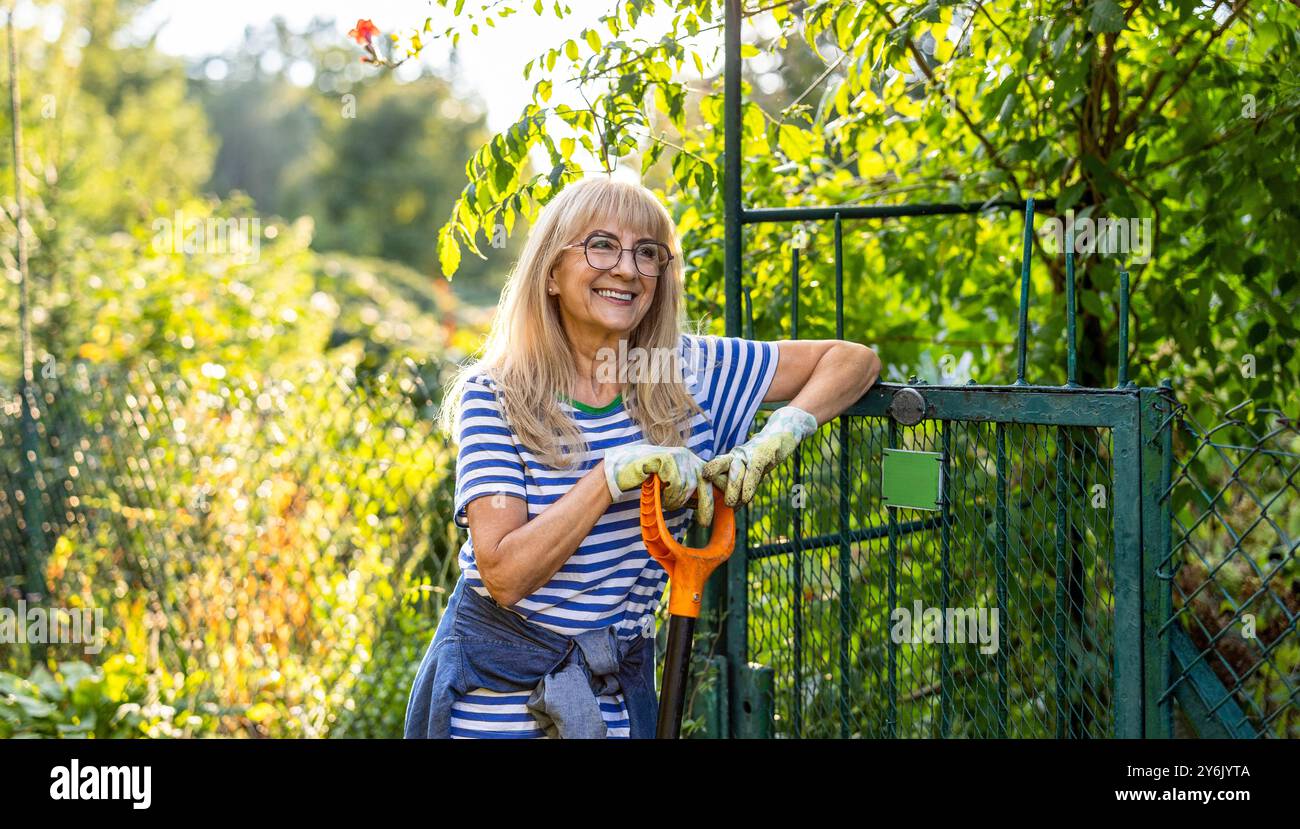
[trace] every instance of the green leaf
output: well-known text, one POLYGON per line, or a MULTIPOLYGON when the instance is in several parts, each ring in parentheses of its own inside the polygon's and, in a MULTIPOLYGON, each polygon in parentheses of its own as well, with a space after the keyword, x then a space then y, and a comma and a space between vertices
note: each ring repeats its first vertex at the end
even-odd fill
POLYGON ((715 177, 712 165, 706 163, 699 165, 697 176, 699 183, 701 199, 706 202, 712 198, 715 186, 715 177))
POLYGON ((1093 32, 1118 32, 1124 28, 1124 19, 1122 11, 1114 0, 1094 0, 1091 9, 1089 24, 1089 30, 1093 32))
POLYGON ((1086 182, 1080 180, 1062 190, 1057 200, 1056 209, 1058 213, 1062 213, 1077 204, 1086 186, 1086 182))
POLYGON ((1256 30, 1259 43, 1262 49, 1266 52, 1271 50, 1285 35, 1285 31, 1276 23, 1267 21, 1260 24, 1256 30))
POLYGON ((515 172, 514 166, 506 163, 498 163, 495 167, 493 181, 495 188, 497 194, 502 194, 507 190, 515 172))
POLYGON ((1103 317, 1104 311, 1100 296, 1094 290, 1082 290, 1079 295, 1080 303, 1086 312, 1096 317, 1103 317))
POLYGON ((20 695, 16 695, 15 700, 27 716, 34 719, 42 719, 50 716, 56 712, 56 707, 49 703, 31 697, 20 695))
POLYGON ((746 104, 743 119, 745 138, 763 139, 766 121, 760 108, 751 102, 746 104))
POLYGON ((1019 96, 1013 92, 1006 96, 996 117, 997 122, 1006 122, 1019 104, 1019 96))
POLYGON ((812 143, 807 131, 793 124, 781 124, 779 128, 779 143, 781 148, 792 161, 799 163, 804 163, 810 158, 812 143))
POLYGON ((460 266, 461 254, 459 243, 453 238, 452 231, 453 225, 449 222, 441 227, 438 233, 437 243, 439 263, 443 276, 450 280, 460 266))
POLYGON ((1064 52, 1074 33, 1074 24, 1070 23, 1065 27, 1052 44, 1052 54, 1053 60, 1059 60, 1064 52))
POLYGON ((59 701, 64 700, 64 688, 44 665, 38 664, 32 672, 29 679, 39 690, 42 696, 48 699, 59 701))
POLYGON ((561 178, 567 166, 563 163, 554 166, 548 176, 548 181, 550 182, 552 189, 558 189, 561 178))

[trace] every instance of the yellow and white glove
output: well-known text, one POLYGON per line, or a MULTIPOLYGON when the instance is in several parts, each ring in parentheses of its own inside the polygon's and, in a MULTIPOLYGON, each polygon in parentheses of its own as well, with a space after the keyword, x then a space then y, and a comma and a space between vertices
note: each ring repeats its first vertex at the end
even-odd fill
POLYGON ((686 447, 670 447, 646 444, 634 444, 614 447, 605 451, 604 470, 607 485, 613 499, 618 502, 623 491, 639 488, 651 474, 657 474, 664 485, 662 499, 664 508, 670 510, 684 506, 696 488, 700 471, 705 461, 686 447))
POLYGON ((700 473, 701 492, 708 489, 711 495, 707 500, 708 515, 698 515, 705 510, 706 500, 702 495, 697 508, 697 518, 704 525, 712 522, 712 509, 711 486, 702 485, 710 482, 723 490, 726 504, 732 507, 744 506, 752 500, 763 476, 788 458, 800 442, 817 429, 816 416, 797 407, 785 406, 772 413, 761 430, 748 441, 728 452, 705 463, 700 473))

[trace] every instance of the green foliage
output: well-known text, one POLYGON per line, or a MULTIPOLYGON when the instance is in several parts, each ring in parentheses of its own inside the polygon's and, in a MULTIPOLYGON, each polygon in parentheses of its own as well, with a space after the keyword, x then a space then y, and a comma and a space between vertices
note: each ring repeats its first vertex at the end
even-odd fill
POLYGON ((412 582, 377 639, 373 655, 358 678, 352 694, 338 710, 338 720, 330 730, 329 737, 352 738, 391 738, 402 734, 408 700, 417 670, 442 616, 450 590, 458 575, 454 556, 448 556, 443 559, 441 572, 412 582))
POLYGON ((139 659, 119 653, 94 666, 81 661, 61 661, 53 672, 38 663, 26 678, 0 671, 0 739, 21 738, 88 738, 115 739, 135 737, 190 737, 211 734, 218 720, 208 711, 186 710, 184 700, 194 688, 165 688, 149 682, 139 659), (165 703, 156 692, 164 690, 165 703))
MULTIPOLYGON (((437 221, 449 208, 460 177, 458 159, 467 156, 486 135, 481 115, 454 100, 445 82, 427 79, 402 85, 389 82, 358 91, 357 118, 329 117, 323 139, 326 148, 319 162, 303 176, 311 190, 298 196, 298 211, 320 216, 318 247, 324 250, 341 250, 405 262, 424 272, 439 273, 435 237, 437 221), (439 110, 463 113, 463 118, 442 116, 439 110)), ((485 264, 480 264, 467 275, 478 281, 487 276, 485 264)), ((500 260, 492 276, 499 283, 505 274, 500 260)))
MULTIPOLYGON (((779 108, 747 82, 742 141, 744 203, 755 206, 953 201, 1055 196, 1060 216, 1150 218, 1156 231, 1150 262, 1129 261, 1133 279, 1131 376, 1149 386, 1164 376, 1223 400, 1283 401, 1300 377, 1295 323, 1300 285, 1292 254, 1298 231, 1296 172, 1300 165, 1299 11, 1285 3, 1256 7, 1170 3, 1051 2, 1028 9, 1015 2, 899 4, 826 2, 776 6, 763 14, 779 33, 742 51, 750 78, 785 86, 787 106, 779 108), (1254 378, 1240 369, 1248 353, 1259 365, 1254 378), (822 58, 816 68, 801 62, 808 50, 822 58)), ((721 84, 691 88, 685 71, 715 65, 705 33, 717 26, 715 3, 623 0, 594 22, 573 17, 575 37, 541 53, 525 70, 535 81, 534 98, 512 127, 487 143, 466 165, 467 184, 439 238, 444 260, 454 266, 460 247, 478 253, 473 235, 499 216, 527 218, 575 173, 583 150, 609 169, 619 156, 641 164, 677 216, 698 313, 720 311, 722 206, 719 190, 723 137, 721 84), (555 82, 579 83, 591 106, 548 105, 555 82), (663 38, 634 40, 628 29, 650 10, 661 12, 663 38), (516 176, 519 161, 536 148, 548 154, 552 170, 527 178, 516 176), (583 25, 602 33, 593 49, 583 25), (662 158, 672 160, 666 177, 655 164, 662 158)), ((962 342, 975 349, 974 378, 1001 383, 1012 378, 1020 217, 996 212, 980 219, 948 217, 852 224, 845 231, 846 333, 879 347, 890 377, 899 379, 962 342)), ((832 335, 831 228, 828 222, 804 228, 752 226, 746 236, 745 285, 759 298, 754 331, 763 338, 788 334, 790 243, 806 238, 800 336, 832 335)), ((1080 258, 1080 380, 1099 387, 1115 382, 1119 257, 1094 254, 1080 258)), ((1039 241, 1033 285, 1030 380, 1059 384, 1064 376, 1063 258, 1039 241)), ((540 3, 533 13, 567 15, 540 3)))
MULTIPOLYGON (((214 733, 256 736, 326 736, 342 710, 369 704, 353 690, 373 663, 381 636, 403 595, 418 586, 445 588, 454 575, 459 531, 450 523, 454 453, 432 424, 433 394, 414 363, 365 371, 350 366, 346 352, 296 368, 235 375, 213 362, 192 371, 76 367, 67 375, 41 384, 43 474, 36 493, 49 525, 53 548, 39 560, 49 606, 98 608, 109 622, 105 652, 129 655, 150 679, 218 716, 214 733)), ((396 645, 404 657, 428 641, 420 620, 437 618, 428 606, 395 622, 411 638, 396 645)), ((0 454, 16 469, 18 418, 0 418, 0 454)), ((5 508, 0 511, 0 544, 35 555, 5 508)), ((392 672, 359 687, 372 691, 408 669, 405 657, 392 672)), ((5 644, 0 656, 20 660, 28 649, 5 644)))

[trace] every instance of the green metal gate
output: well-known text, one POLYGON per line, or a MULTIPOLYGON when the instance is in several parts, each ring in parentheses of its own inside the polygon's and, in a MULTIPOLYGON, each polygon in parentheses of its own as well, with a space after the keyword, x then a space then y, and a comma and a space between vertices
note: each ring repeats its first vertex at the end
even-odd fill
MULTIPOLYGON (((1065 386, 1031 385, 1024 380, 1033 202, 769 208, 744 208, 740 188, 739 2, 727 3, 725 100, 726 332, 753 335, 742 324, 744 225, 766 223, 833 222, 837 338, 844 337, 842 240, 844 223, 911 216, 975 214, 995 208, 1025 212, 1017 381, 1010 385, 943 386, 878 384, 839 418, 826 424, 766 480, 754 502, 738 514, 737 547, 727 569, 710 584, 717 647, 709 731, 740 737, 1136 737, 1170 734, 1168 625, 1170 587, 1156 566, 1169 548, 1169 514, 1160 496, 1169 480, 1168 395, 1163 389, 1139 389, 1127 381, 1127 274, 1122 275, 1119 385, 1114 389, 1082 389, 1075 381, 1074 261, 1067 252, 1068 366, 1065 386), (885 450, 936 452, 941 471, 935 510, 885 505, 882 483, 885 450)), ((799 337, 799 250, 790 262, 792 309, 789 337, 799 337)))
POLYGON ((1092 737, 1143 735, 1143 600, 1141 446, 1144 394, 1141 390, 1087 391, 1025 387, 918 387, 926 417, 914 425, 901 424, 889 407, 901 387, 877 387, 836 421, 825 425, 766 485, 750 507, 727 583, 726 659, 739 673, 732 708, 754 712, 754 732, 781 736, 1092 737), (941 510, 889 508, 881 498, 882 460, 886 447, 938 452, 942 459, 941 510), (959 621, 974 616, 983 622, 978 640, 959 621), (926 611, 933 622, 925 637, 926 611))

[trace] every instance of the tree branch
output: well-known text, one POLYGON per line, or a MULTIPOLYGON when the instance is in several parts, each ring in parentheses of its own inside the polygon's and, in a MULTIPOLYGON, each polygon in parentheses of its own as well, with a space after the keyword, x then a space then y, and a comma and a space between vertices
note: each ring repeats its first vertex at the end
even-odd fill
MULTIPOLYGON (((1216 29, 1202 47, 1201 52, 1189 65, 1168 95, 1164 97, 1153 112, 1159 113, 1170 99, 1185 83, 1207 53, 1209 48, 1245 8, 1251 0, 1239 0, 1229 17, 1216 29)), ((1154 74, 1137 106, 1125 118, 1121 127, 1117 132, 1117 138, 1121 140, 1133 132, 1137 124, 1167 73, 1162 69, 1154 74)), ((1178 43, 1170 53, 1170 59, 1175 58, 1197 30, 1193 27, 1178 43)), ((1210 16, 1223 4, 1223 0, 1219 0, 1211 11, 1210 16)))

